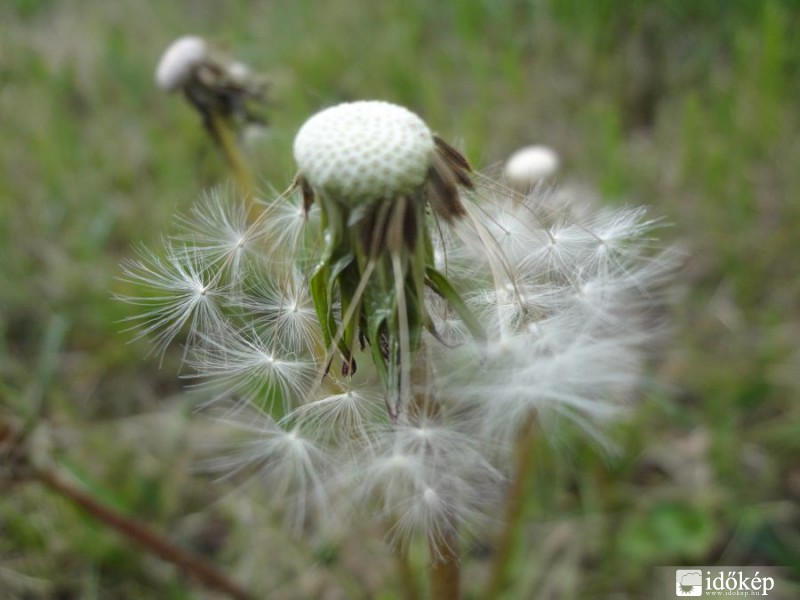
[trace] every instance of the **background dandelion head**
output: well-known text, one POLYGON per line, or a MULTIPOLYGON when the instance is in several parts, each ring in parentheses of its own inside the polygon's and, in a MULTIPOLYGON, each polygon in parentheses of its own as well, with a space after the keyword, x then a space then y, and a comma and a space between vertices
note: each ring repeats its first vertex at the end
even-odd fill
POLYGON ((160 88, 166 91, 174 91, 180 88, 188 82, 195 68, 208 58, 208 47, 206 41, 197 36, 184 36, 173 41, 163 53, 156 70, 156 82, 160 88))

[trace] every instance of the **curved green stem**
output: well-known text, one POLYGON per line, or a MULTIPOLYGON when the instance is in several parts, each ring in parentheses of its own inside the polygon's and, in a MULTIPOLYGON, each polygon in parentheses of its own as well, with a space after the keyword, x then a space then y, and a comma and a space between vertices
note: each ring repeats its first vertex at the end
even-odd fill
POLYGON ((396 548, 395 554, 399 579, 399 592, 403 600, 418 600, 421 596, 416 575, 414 571, 407 552, 401 548, 396 548))
POLYGON ((257 217, 255 204, 256 190, 255 182, 236 138, 236 134, 229 119, 217 113, 211 113, 211 124, 215 139, 231 170, 240 192, 245 196, 252 221, 257 217))

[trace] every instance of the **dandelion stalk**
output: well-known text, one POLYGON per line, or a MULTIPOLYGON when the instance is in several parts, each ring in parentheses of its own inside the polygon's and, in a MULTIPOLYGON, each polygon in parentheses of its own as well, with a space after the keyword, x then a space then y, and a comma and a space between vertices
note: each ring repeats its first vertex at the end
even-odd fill
POLYGON ((410 561, 408 553, 406 549, 398 547, 394 551, 399 578, 399 590, 403 600, 418 600, 421 596, 417 580, 416 574, 410 561))
POLYGON ((213 135, 233 174, 239 190, 246 200, 252 221, 256 220, 254 200, 256 195, 256 186, 246 159, 237 141, 235 129, 231 125, 230 119, 217 113, 211 113, 210 120, 213 135))
POLYGON ((498 598, 505 586, 508 567, 512 556, 517 534, 519 521, 524 509, 527 489, 534 472, 534 450, 536 438, 534 430, 535 420, 531 418, 522 429, 515 448, 514 472, 506 497, 502 528, 494 544, 490 573, 484 597, 490 599, 498 598))
POLYGON ((461 596, 460 558, 458 554, 458 542, 457 535, 453 532, 429 539, 431 557, 430 570, 431 596, 432 600, 458 600, 461 596))

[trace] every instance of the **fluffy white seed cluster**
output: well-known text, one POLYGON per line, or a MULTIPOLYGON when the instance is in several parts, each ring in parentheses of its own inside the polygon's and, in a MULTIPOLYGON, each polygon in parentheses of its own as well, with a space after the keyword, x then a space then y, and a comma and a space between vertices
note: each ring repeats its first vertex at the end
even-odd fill
POLYGON ((382 101, 360 101, 341 104, 324 110, 311 117, 300 129, 294 141, 294 156, 301 173, 317 192, 349 206, 409 193, 422 184, 430 166, 434 143, 431 131, 419 117, 405 108, 382 101))
POLYGON ((158 86, 165 91, 174 91, 186 84, 195 68, 207 59, 209 50, 207 44, 202 38, 195 36, 184 36, 174 41, 164 52, 157 67, 155 79, 158 86))
MULTIPOLYGON (((161 349, 176 336, 187 342, 186 360, 212 400, 232 403, 234 409, 226 416, 244 436, 235 453, 217 462, 224 469, 258 468, 276 505, 293 527, 304 528, 308 513, 356 524, 374 516, 398 543, 420 535, 435 538, 497 517, 498 497, 521 428, 536 424, 557 435, 563 424, 575 424, 602 441, 602 424, 617 416, 640 382, 644 349, 661 330, 660 302, 675 261, 671 253, 659 251, 652 235, 658 224, 641 209, 605 209, 585 217, 559 202, 556 209, 538 189, 523 198, 482 176, 473 190, 461 190, 467 216, 452 223, 429 222, 437 265, 486 332, 486 342, 478 346, 459 314, 440 295, 430 292, 424 299, 436 333, 425 333, 418 364, 425 374, 414 393, 437 409, 389 418, 377 375, 369 371, 369 349, 355 355, 360 367, 356 378, 338 378, 330 367, 308 283, 324 251, 323 232, 315 209, 306 214, 299 189, 265 200, 263 217, 250 224, 240 202, 224 191, 209 195, 181 224, 180 233, 170 241, 166 254, 147 252, 126 266, 126 279, 140 291, 128 299, 143 308, 136 320, 143 334, 153 337, 161 349)), ((423 182, 433 145, 429 129, 410 111, 382 102, 363 102, 329 108, 308 121, 296 138, 295 150, 300 170, 320 192, 350 203, 401 192, 423 182)))

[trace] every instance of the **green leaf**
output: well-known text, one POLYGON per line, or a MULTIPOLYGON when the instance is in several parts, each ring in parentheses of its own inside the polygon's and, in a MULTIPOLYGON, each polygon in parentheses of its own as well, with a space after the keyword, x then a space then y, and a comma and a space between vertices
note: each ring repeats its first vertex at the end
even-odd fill
POLYGON ((466 305, 458 293, 446 277, 432 267, 426 267, 427 282, 431 289, 445 299, 453 308, 466 325, 475 340, 482 342, 486 341, 487 337, 485 332, 478 320, 466 305))
POLYGON ((336 326, 334 317, 332 303, 328 291, 327 285, 329 269, 328 265, 324 264, 319 267, 309 280, 309 288, 323 335, 326 349, 329 347, 335 334, 335 330, 336 326))
POLYGON ((373 361, 384 388, 388 390, 389 374, 384 356, 381 349, 381 332, 386 329, 391 320, 394 311, 393 296, 388 294, 379 294, 371 293, 366 295, 364 300, 367 330, 373 361))

